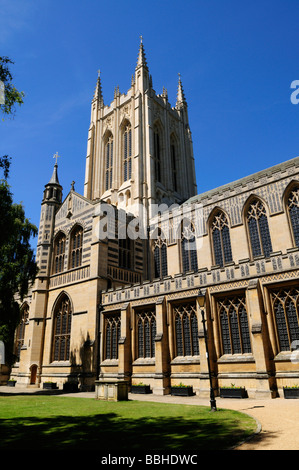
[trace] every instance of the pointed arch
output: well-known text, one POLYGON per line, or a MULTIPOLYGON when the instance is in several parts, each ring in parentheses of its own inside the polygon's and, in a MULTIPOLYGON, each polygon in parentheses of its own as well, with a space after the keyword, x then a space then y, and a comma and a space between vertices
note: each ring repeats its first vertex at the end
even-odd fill
POLYGON ((54 254, 52 268, 52 273, 55 274, 59 273, 63 271, 64 271, 65 254, 66 242, 66 234, 62 231, 60 230, 55 236, 53 246, 54 244, 54 254))
POLYGON ((17 358, 17 362, 21 361, 20 360, 20 356, 21 350, 24 344, 25 334, 25 330, 26 326, 29 322, 29 305, 26 301, 21 305, 20 310, 20 320, 18 325, 16 329, 15 338, 15 354, 17 358))
POLYGON ((208 225, 210 233, 211 244, 212 248, 212 257, 215 265, 223 267, 226 264, 232 262, 232 252, 230 234, 230 227, 229 220, 228 216, 224 210, 218 207, 216 207, 211 213, 208 220, 208 225))
POLYGON ((178 185, 179 187, 178 180, 178 169, 178 140, 176 135, 173 131, 170 136, 170 150, 171 166, 172 186, 173 190, 178 193, 178 185))
POLYGON ((52 347, 51 356, 51 361, 69 361, 70 348, 71 328, 72 322, 73 308, 71 299, 69 295, 64 291, 60 293, 55 302, 52 309, 53 315, 52 347))
POLYGON ((168 273, 167 258, 167 242, 165 237, 161 229, 157 228, 154 233, 153 240, 153 250, 154 260, 155 278, 161 278, 166 277, 168 273))
POLYGON ((283 202, 284 206, 287 216, 290 228, 293 245, 295 247, 299 247, 299 181, 294 180, 286 188, 283 195, 283 202))
POLYGON ((160 120, 156 120, 153 125, 153 152, 154 168, 155 182, 163 183, 163 170, 162 165, 163 161, 162 157, 163 151, 163 128, 162 124, 160 120))
POLYGON ((70 237, 69 258, 69 269, 77 268, 77 267, 81 266, 82 262, 82 258, 83 236, 83 229, 82 225, 77 223, 73 227, 70 232, 69 239, 70 237))
POLYGON ((248 237, 251 256, 252 259, 261 256, 269 257, 272 250, 272 245, 268 221, 268 208, 266 203, 259 197, 255 195, 251 195, 248 199, 244 206, 244 216, 248 237))
POLYGON ((132 176, 132 127, 130 121, 125 117, 122 122, 120 127, 122 139, 122 145, 121 150, 122 154, 123 178, 122 177, 123 182, 129 181, 132 176))
POLYGON ((108 129, 107 128, 103 136, 104 150, 105 179, 104 184, 105 191, 112 188, 113 168, 113 151, 114 141, 112 132, 108 129))
POLYGON ((181 258, 182 272, 185 273, 189 271, 197 271, 198 269, 197 252, 196 245, 195 228, 192 222, 188 219, 183 219, 180 226, 181 231, 180 235, 181 245, 181 258))
POLYGON ((289 288, 272 289, 271 293, 272 313, 274 320, 277 342, 279 351, 291 351, 294 343, 299 341, 299 290, 296 286, 289 288))

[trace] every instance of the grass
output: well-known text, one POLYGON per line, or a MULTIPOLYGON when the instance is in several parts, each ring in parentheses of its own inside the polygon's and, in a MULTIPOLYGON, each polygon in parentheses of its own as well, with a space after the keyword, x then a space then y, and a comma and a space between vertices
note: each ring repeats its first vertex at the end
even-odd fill
POLYGON ((239 412, 221 409, 212 413, 208 407, 189 405, 177 405, 136 401, 118 402, 104 402, 89 398, 27 395, 0 396, 0 449, 79 450, 118 451, 134 451, 161 450, 166 451, 199 450, 225 450, 237 444, 257 430, 255 419, 239 412))

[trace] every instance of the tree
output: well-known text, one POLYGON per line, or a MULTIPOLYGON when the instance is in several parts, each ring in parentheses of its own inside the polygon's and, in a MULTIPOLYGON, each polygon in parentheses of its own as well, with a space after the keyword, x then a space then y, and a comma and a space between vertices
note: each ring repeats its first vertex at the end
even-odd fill
MULTIPOLYGON (((38 270, 34 257, 34 253, 30 245, 30 238, 37 235, 37 227, 26 218, 24 209, 22 205, 13 203, 13 197, 7 181, 9 175, 10 159, 6 154, 0 160, 0 167, 3 172, 4 179, 0 180, 0 218, 1 222, 0 241, 0 339, 5 345, 5 359, 7 365, 13 365, 15 358, 13 353, 14 337, 14 332, 20 320, 20 303, 27 294, 30 286, 34 281, 38 270)), ((8 65, 14 63, 7 57, 0 57, 0 80, 4 85, 4 103, 0 102, 0 111, 6 116, 13 116, 15 112, 15 105, 23 103, 24 93, 17 90, 12 83, 12 77, 8 65)))
POLYGON ((15 359, 13 352, 14 332, 20 320, 20 303, 27 294, 30 287, 34 281, 37 273, 37 267, 34 256, 34 252, 30 245, 30 238, 37 235, 37 227, 30 222, 25 216, 24 209, 21 204, 17 204, 13 203, 12 195, 9 187, 6 181, 2 180, 0 184, 0 216, 3 229, 0 235, 0 339, 5 343, 5 352, 6 364, 11 365, 15 359))
POLYGON ((4 86, 4 103, 0 102, 0 110, 4 116, 14 116, 15 112, 15 108, 16 104, 20 105, 23 104, 23 99, 25 95, 24 92, 19 92, 15 87, 12 82, 13 77, 10 71, 8 64, 15 64, 12 60, 7 57, 0 57, 0 81, 4 86))
MULTIPOLYGON (((9 68, 9 64, 15 64, 12 60, 4 56, 0 58, 0 112, 6 117, 15 115, 15 108, 16 104, 20 105, 23 104, 24 92, 19 92, 15 87, 12 82, 13 78, 12 74, 9 68)), ((4 172, 4 178, 7 179, 10 165, 10 158, 7 154, 0 158, 0 168, 2 168, 4 172)))

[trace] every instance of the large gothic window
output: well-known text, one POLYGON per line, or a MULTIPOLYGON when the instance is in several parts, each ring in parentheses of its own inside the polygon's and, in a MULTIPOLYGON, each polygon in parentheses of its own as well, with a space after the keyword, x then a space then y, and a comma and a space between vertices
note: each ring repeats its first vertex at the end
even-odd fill
POLYGON ((299 288, 290 288, 288 289, 284 289, 276 290, 271 292, 272 308, 275 321, 277 337, 280 351, 289 351, 297 348, 291 343, 299 341, 299 288))
POLYGON ((123 153, 124 165, 124 181, 127 181, 131 179, 132 173, 132 133, 130 124, 129 124, 125 127, 123 137, 123 149, 124 155, 123 153))
POLYGON ((69 360, 70 348, 71 325, 72 319, 72 313, 71 304, 70 300, 67 295, 63 295, 57 305, 55 309, 54 316, 53 342, 52 357, 52 361, 65 361, 69 360))
POLYGON ((131 269, 132 267, 132 261, 131 263, 132 255, 132 248, 133 242, 128 236, 125 238, 119 238, 118 243, 119 251, 118 256, 119 254, 118 260, 119 258, 119 267, 125 269, 131 269))
POLYGON ((178 191, 178 184, 177 165, 177 158, 176 151, 177 149, 174 137, 172 135, 170 145, 171 162, 172 180, 172 182, 174 191, 178 191))
POLYGON ((71 233, 70 242, 70 268, 75 268, 80 266, 82 262, 82 256, 83 234, 83 228, 80 226, 76 226, 71 233))
POLYGON ((160 134, 157 127, 154 130, 154 164, 155 180, 159 182, 161 182, 162 177, 161 174, 161 141, 160 134))
POLYGON ((226 215, 222 211, 218 211, 213 218, 211 226, 213 243, 214 257, 215 264, 222 267, 227 263, 232 262, 232 254, 229 228, 228 221, 226 215))
POLYGON ((110 134, 106 142, 105 149, 105 190, 111 189, 112 185, 113 165, 113 138, 112 134, 110 134))
POLYGON ((289 194, 287 203, 288 207, 289 215, 291 223, 293 234, 293 235, 295 246, 299 247, 299 185, 298 185, 291 190, 289 194))
POLYGON ((197 271, 198 267, 197 256, 196 244, 195 231, 193 224, 189 222, 184 221, 182 225, 181 242, 181 247, 182 267, 183 273, 190 271, 197 271))
POLYGON ((198 325, 197 317, 196 312, 196 303, 194 302, 180 305, 174 307, 173 311, 174 315, 175 336, 176 352, 176 356, 192 356, 199 355, 198 325))
POLYGON ((119 313, 114 315, 110 315, 105 317, 105 359, 118 359, 118 346, 120 335, 121 317, 119 313))
POLYGON ((147 310, 137 311, 137 354, 138 358, 150 358, 155 357, 155 347, 156 325, 156 317, 154 309, 145 309, 147 310))
POLYGON ((15 341, 15 353, 17 357, 17 361, 21 360, 20 359, 20 351, 24 344, 25 331, 25 327, 28 323, 29 313, 29 307, 27 303, 26 303, 22 306, 21 311, 21 315, 20 322, 16 330, 15 341))
POLYGON ((219 315, 221 333, 222 347, 222 354, 238 354, 251 353, 251 346, 247 312, 246 308, 245 297, 241 295, 230 298, 231 297, 227 297, 217 300, 218 311, 219 315))
POLYGON ((60 232, 55 239, 54 244, 54 258, 53 269, 53 273, 59 273, 63 271, 64 269, 65 250, 66 238, 64 234, 60 232))
POLYGON ((247 214, 247 221, 252 253, 253 258, 262 255, 266 257, 269 257, 272 250, 272 246, 268 223, 268 220, 265 207, 263 203, 257 199, 252 201, 248 209, 247 214))
POLYGON ((162 231, 159 229, 157 238, 154 241, 154 256, 155 272, 155 276, 156 278, 160 278, 162 277, 167 276, 168 272, 167 265, 167 244, 166 240, 163 235, 162 231))

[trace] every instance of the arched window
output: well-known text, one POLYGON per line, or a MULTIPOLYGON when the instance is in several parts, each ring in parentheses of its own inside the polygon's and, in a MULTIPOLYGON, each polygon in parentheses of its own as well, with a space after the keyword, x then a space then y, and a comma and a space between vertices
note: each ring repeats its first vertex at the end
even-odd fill
POLYGON ((154 310, 148 309, 150 310, 143 310, 137 313, 137 352, 138 358, 150 358, 155 357, 155 347, 156 325, 156 318, 154 310))
POLYGON ((250 240, 251 246, 251 250, 253 258, 262 255, 266 257, 269 257, 272 250, 272 246, 268 223, 267 215, 266 210, 263 203, 260 200, 256 199, 251 202, 247 211, 247 221, 250 240))
POLYGON ((176 356, 190 356, 199 355, 198 327, 198 323, 196 313, 196 306, 195 302, 193 303, 184 304, 174 307, 174 322, 175 328, 176 350, 176 356))
POLYGON ((167 276, 168 272, 167 265, 167 244, 166 240, 163 235, 162 231, 159 228, 157 237, 154 241, 154 256, 155 272, 155 276, 156 278, 160 278, 166 276, 167 276))
POLYGON ((155 181, 161 182, 162 178, 161 171, 161 142, 159 130, 156 126, 154 129, 154 163, 155 181))
POLYGON ((79 267, 82 263, 82 256, 83 234, 83 229, 81 226, 77 226, 72 230, 70 240, 70 268, 74 268, 79 267))
POLYGON ((52 361, 65 361, 69 360, 70 346, 71 327, 72 317, 72 311, 71 304, 70 300, 68 296, 64 294, 58 302, 54 312, 53 342, 52 355, 52 361))
POLYGON ((216 265, 223 267, 223 265, 232 261, 232 254, 231 247, 230 234, 228 222, 226 215, 221 211, 219 211, 214 215, 211 226, 213 243, 214 257, 214 261, 216 265))
POLYGON ((65 234, 61 233, 56 236, 54 243, 54 258, 53 269, 53 273, 59 273, 63 271, 64 269, 65 249, 66 239, 65 234))
POLYGON ((118 346, 120 335, 121 318, 120 314, 110 315, 105 317, 105 359, 118 359, 118 346))
POLYGON ((292 289, 282 289, 271 292, 272 306, 275 321, 277 337, 280 351, 289 351, 293 349, 298 349, 291 343, 299 341, 299 288, 294 288, 292 289))
POLYGON ((132 255, 132 248, 133 242, 128 236, 125 238, 119 238, 118 240, 119 254, 118 258, 119 262, 119 267, 125 269, 131 269, 132 267, 132 261, 131 263, 132 255))
POLYGON ((299 185, 293 187, 288 196, 287 203, 288 210, 293 233, 293 235, 295 246, 299 247, 299 185))
POLYGON ((124 130, 123 139, 123 149, 124 155, 123 153, 124 169, 124 181, 127 181, 131 179, 132 173, 132 133, 130 124, 127 124, 124 130))
POLYGON ((197 258, 196 242, 195 233, 194 227, 192 223, 184 221, 182 224, 181 242, 181 246, 182 266, 183 273, 190 271, 197 271, 198 267, 197 258))
POLYGON ((177 157, 176 152, 177 148, 175 140, 173 136, 171 137, 170 146, 171 163, 172 179, 173 190, 178 192, 178 183, 177 176, 178 178, 177 171, 177 160, 176 162, 177 157))
POLYGON ((111 189, 112 185, 113 165, 113 138, 112 134, 109 134, 109 136, 106 141, 105 148, 105 190, 111 189))
POLYGON ((251 353, 251 346, 250 337, 247 314, 245 299, 243 295, 231 298, 227 297, 222 299, 218 299, 217 302, 218 310, 219 314, 223 354, 238 354, 251 353))
POLYGON ((16 330, 15 338, 15 354, 17 357, 17 361, 20 361, 20 351, 24 344, 25 331, 25 327, 28 323, 29 313, 29 307, 27 303, 25 303, 22 307, 21 309, 20 322, 16 330))

